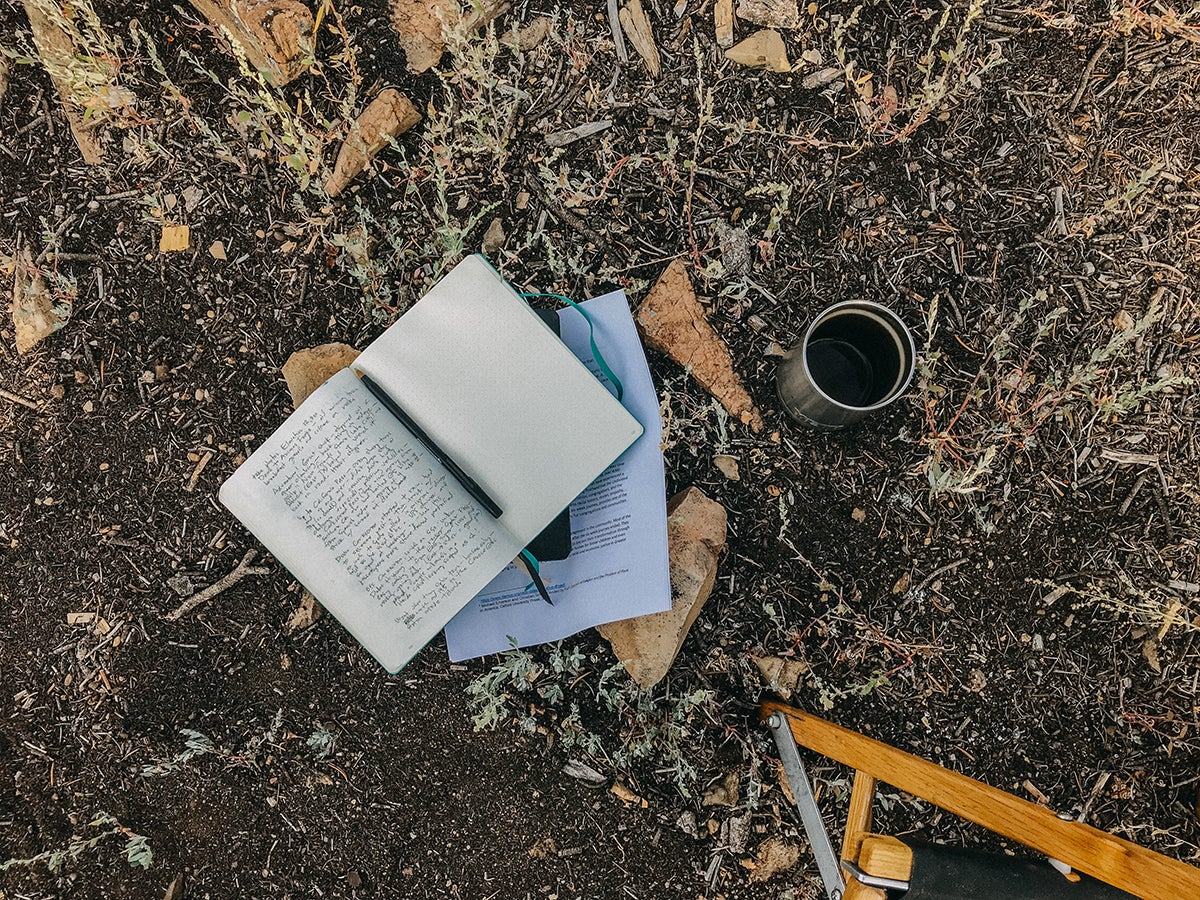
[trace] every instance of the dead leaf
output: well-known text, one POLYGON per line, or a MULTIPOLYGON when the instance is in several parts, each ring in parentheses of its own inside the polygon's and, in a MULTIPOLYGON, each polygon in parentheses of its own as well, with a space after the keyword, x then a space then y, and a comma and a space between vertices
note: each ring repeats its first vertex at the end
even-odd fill
POLYGON ((71 303, 66 299, 55 302, 40 272, 34 265, 28 248, 21 251, 15 262, 11 314, 15 329, 15 342, 18 353, 25 354, 44 339, 63 327, 71 316, 71 303))
POLYGON ((781 761, 777 761, 775 765, 776 767, 776 778, 781 790, 788 802, 792 807, 796 806, 797 800, 792 789, 790 781, 787 775, 786 769, 781 761))
POLYGON ((720 806, 733 807, 738 804, 740 781, 737 770, 731 770, 725 777, 721 783, 709 789, 705 794, 702 801, 703 806, 720 806))
POLYGON ((174 876, 176 877, 171 881, 164 894, 163 900, 183 900, 184 894, 184 885, 183 874, 174 876))
POLYGON ((639 806, 643 808, 648 806, 647 801, 632 791, 621 782, 616 781, 610 789, 612 793, 625 803, 639 806))
POLYGON ((287 623, 285 629, 288 634, 293 634, 309 627, 319 620, 324 611, 322 606, 316 601, 314 595, 305 590, 302 595, 299 606, 294 610, 287 623))
POLYGON ((907 572, 903 572, 893 585, 892 592, 895 596, 902 594, 908 590, 911 584, 911 575, 907 572))
POLYGON ((773 690, 786 700, 790 700, 793 692, 797 687, 801 678, 809 669, 808 664, 800 660, 775 656, 753 657, 755 665, 773 690))
POLYGON ((1136 323, 1132 316, 1127 310, 1121 309, 1116 314, 1113 320, 1113 324, 1116 330, 1123 332, 1133 329, 1136 323))
POLYGON ((1158 648, 1157 641, 1152 637, 1146 639, 1142 645, 1142 652, 1150 668, 1156 673, 1161 673, 1161 666, 1158 654, 1158 648))
POLYGON ((294 408, 298 408, 304 400, 334 374, 343 368, 352 364, 359 354, 357 350, 343 343, 330 343, 292 353, 282 367, 282 371, 292 398, 294 408))
POLYGON ((790 870, 799 861, 800 853, 799 847, 787 843, 778 838, 769 838, 759 845, 749 880, 757 883, 766 882, 776 874, 790 870))

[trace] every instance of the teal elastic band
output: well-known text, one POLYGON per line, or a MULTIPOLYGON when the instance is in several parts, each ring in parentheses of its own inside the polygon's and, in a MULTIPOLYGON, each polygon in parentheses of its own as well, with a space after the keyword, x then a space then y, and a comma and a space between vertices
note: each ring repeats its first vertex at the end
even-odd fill
POLYGON ((588 324, 590 347, 595 361, 598 367, 605 376, 616 387, 616 398, 620 401, 623 396, 623 387, 619 379, 608 365, 596 343, 592 319, 582 307, 571 299, 559 294, 547 292, 538 292, 534 293, 520 293, 521 298, 546 297, 561 300, 580 313, 588 324))
POLYGON ((524 589, 527 591, 532 587, 536 587, 539 594, 544 601, 553 606, 553 602, 549 595, 548 591, 540 575, 540 563, 532 553, 527 549, 523 549, 520 554, 521 557, 529 568, 533 581, 524 589))

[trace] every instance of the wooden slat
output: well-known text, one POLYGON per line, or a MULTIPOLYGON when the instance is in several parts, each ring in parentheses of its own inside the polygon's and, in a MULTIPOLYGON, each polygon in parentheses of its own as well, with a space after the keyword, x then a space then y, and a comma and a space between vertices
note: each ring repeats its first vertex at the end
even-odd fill
POLYGON ((876 779, 865 772, 856 771, 852 789, 846 826, 843 839, 841 858, 855 862, 859 859, 860 847, 864 834, 871 830, 876 779))
POLYGON ((909 881, 912 873, 913 863, 913 853, 911 848, 895 837, 883 835, 865 835, 861 840, 861 847, 858 862, 859 867, 866 873, 874 876, 902 881, 909 881))
POLYGON ((766 700, 759 709, 763 718, 774 712, 786 715, 796 743, 863 772, 1062 862, 1144 900, 1177 900, 1200 897, 1200 870, 1078 822, 1060 820, 1052 811, 867 737, 779 703, 766 700))

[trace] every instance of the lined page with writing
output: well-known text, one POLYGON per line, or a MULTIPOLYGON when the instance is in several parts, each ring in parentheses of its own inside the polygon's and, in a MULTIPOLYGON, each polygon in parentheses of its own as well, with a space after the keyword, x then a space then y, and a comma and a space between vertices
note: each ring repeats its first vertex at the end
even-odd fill
POLYGON ((388 671, 396 672, 524 546, 480 506, 377 401, 349 370, 343 370, 323 385, 277 430, 221 488, 220 499, 388 671))

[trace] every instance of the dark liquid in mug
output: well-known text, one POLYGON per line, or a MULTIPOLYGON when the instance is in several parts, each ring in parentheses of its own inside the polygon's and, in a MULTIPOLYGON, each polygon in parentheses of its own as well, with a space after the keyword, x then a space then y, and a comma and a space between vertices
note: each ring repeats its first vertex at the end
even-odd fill
POLYGON ((807 347, 807 360, 809 371, 816 385, 829 396, 844 405, 857 407, 869 405, 874 379, 873 367, 864 354, 851 343, 833 338, 813 340, 807 347))

